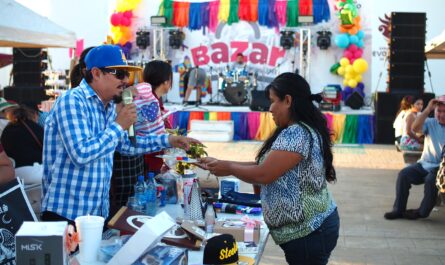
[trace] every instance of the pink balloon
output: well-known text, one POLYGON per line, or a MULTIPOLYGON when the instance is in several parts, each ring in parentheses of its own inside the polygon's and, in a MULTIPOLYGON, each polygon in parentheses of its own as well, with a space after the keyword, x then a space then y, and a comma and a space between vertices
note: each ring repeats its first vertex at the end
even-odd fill
POLYGON ((133 12, 130 10, 128 11, 123 12, 123 16, 130 19, 131 18, 133 17, 133 12))
POLYGON ((345 50, 343 54, 343 57, 345 57, 349 59, 353 56, 352 52, 351 52, 347 50, 345 50))
POLYGON ((110 20, 112 25, 114 26, 118 26, 120 24, 120 20, 117 14, 115 13, 114 12, 111 16, 110 20))
POLYGON ((354 52, 356 53, 354 53, 357 58, 362 56, 363 54, 363 49, 358 49, 358 50, 354 52))
POLYGON ((121 23, 123 26, 127 26, 127 27, 131 25, 131 20, 129 18, 123 17, 121 21, 121 23))
POLYGON ((350 46, 348 47, 350 51, 355 52, 358 48, 358 46, 354 44, 350 44, 352 45, 348 45, 350 46))
POLYGON ((121 12, 117 12, 119 13, 116 13, 116 19, 118 23, 118 25, 121 25, 122 23, 123 18, 124 18, 122 13, 121 12))

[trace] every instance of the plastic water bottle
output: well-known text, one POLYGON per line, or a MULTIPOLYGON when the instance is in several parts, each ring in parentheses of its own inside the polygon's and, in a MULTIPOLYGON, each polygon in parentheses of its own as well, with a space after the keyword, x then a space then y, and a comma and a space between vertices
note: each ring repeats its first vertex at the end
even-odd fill
MULTIPOLYGON (((146 190, 146 186, 144 182, 144 176, 142 175, 140 176, 138 176, 138 180, 136 184, 134 186, 134 196, 136 199, 137 203, 143 206, 147 205, 146 204, 146 195, 145 197, 146 190)), ((145 207, 142 207, 142 210, 145 211, 145 207)))
POLYGON ((215 224, 215 214, 213 206, 211 203, 208 203, 207 206, 204 219, 205 219, 205 223, 206 233, 213 233, 213 229, 215 224))
POLYGON ((148 175, 147 183, 147 187, 145 192, 146 204, 146 214, 150 216, 155 216, 157 211, 157 189, 154 177, 155 176, 153 172, 149 172, 148 175))

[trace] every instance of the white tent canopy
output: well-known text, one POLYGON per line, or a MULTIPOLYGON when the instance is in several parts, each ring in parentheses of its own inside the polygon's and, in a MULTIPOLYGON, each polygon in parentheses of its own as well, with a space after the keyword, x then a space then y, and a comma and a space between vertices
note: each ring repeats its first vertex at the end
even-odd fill
POLYGON ((12 0, 0 0, 0 47, 11 47, 34 48, 57 47, 75 47, 76 43, 76 38, 75 33, 65 29, 51 21, 47 18, 40 15, 23 6, 12 0))
POLYGON ((428 59, 445 59, 445 29, 441 34, 435 37, 430 41, 428 41, 425 47, 425 54, 428 59))

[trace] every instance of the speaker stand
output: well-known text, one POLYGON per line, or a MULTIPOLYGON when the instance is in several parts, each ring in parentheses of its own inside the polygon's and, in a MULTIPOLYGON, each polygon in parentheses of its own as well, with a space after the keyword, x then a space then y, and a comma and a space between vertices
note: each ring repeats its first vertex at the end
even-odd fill
POLYGON ((425 58, 425 63, 427 70, 430 83, 432 93, 435 94, 433 87, 432 79, 431 77, 431 73, 429 67, 427 58, 425 58))

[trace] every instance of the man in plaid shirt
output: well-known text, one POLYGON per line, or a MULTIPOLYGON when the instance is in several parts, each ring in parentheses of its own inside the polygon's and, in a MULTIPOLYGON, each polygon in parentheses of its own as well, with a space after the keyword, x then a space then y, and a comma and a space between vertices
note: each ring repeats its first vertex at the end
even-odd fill
POLYGON ((79 86, 68 91, 58 98, 45 123, 43 162, 44 171, 43 176, 43 194, 41 219, 45 221, 64 220, 74 224, 73 220, 78 216, 93 215, 108 217, 109 209, 109 191, 113 165, 113 155, 115 150, 128 155, 140 154, 158 151, 171 146, 188 149, 190 143, 199 142, 191 138, 174 136, 165 134, 160 135, 136 136, 136 146, 131 144, 126 131, 137 119, 136 108, 134 104, 125 105, 117 114, 114 100, 120 97, 127 84, 130 71, 139 69, 139 67, 129 66, 122 51, 118 46, 108 45, 101 45, 91 50, 86 57, 85 61, 87 67, 85 77, 79 86))

